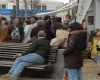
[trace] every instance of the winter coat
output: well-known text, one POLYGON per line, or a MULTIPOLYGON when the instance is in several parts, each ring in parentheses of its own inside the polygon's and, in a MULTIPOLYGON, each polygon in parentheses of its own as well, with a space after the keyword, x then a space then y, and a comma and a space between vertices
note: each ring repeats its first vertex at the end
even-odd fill
MULTIPOLYGON (((24 29, 22 26, 18 25, 17 26, 19 30, 20 36, 20 41, 19 39, 18 43, 22 42, 23 36, 24 38, 24 33, 23 29, 24 29)), ((12 37, 11 39, 11 34, 14 28, 14 25, 10 25, 8 29, 8 38, 12 43, 13 41, 12 37)), ((16 42, 17 42, 17 41, 16 40, 16 42)))
POLYGON ((44 27, 46 28, 48 36, 48 40, 50 40, 54 37, 53 36, 51 28, 51 23, 49 22, 43 21, 45 22, 44 27))
POLYGON ((77 30, 79 31, 74 31, 70 32, 70 36, 68 41, 68 45, 65 51, 63 52, 65 65, 64 64, 65 68, 70 69, 77 69, 82 67, 83 66, 83 62, 82 51, 85 50, 86 46, 87 32, 86 30, 77 30))
POLYGON ((67 28, 69 24, 64 22, 63 24, 62 22, 62 26, 66 28, 67 28))
POLYGON ((31 38, 35 36, 37 36, 37 35, 40 30, 44 30, 45 31, 47 36, 46 35, 47 40, 48 38, 47 39, 48 35, 46 28, 42 26, 37 26, 39 27, 34 27, 31 32, 30 36, 31 38))
POLYGON ((32 44, 29 49, 25 51, 22 55, 26 55, 32 53, 34 54, 35 53, 40 55, 44 58, 46 58, 49 51, 50 45, 50 43, 47 39, 43 38, 39 38, 41 39, 37 39, 32 42, 32 44))
POLYGON ((32 30, 32 25, 26 25, 24 28, 24 37, 22 41, 22 43, 26 43, 27 41, 31 39, 30 36, 30 34, 32 30))
POLYGON ((8 26, 5 26, 5 27, 1 29, 0 34, 0 42, 10 42, 7 38, 7 36, 8 26))

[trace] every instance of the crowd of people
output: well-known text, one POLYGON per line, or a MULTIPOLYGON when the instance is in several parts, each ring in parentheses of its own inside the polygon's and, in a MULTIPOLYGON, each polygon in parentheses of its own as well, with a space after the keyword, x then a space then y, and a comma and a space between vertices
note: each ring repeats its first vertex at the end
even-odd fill
POLYGON ((31 17, 31 18, 24 21, 23 24, 18 20, 20 19, 16 19, 18 18, 11 20, 13 21, 7 21, 7 20, 2 18, 1 16, 0 19, 0 42, 4 42, 19 43, 28 43, 26 44, 33 42, 37 37, 38 31, 43 30, 45 31, 47 35, 46 38, 50 41, 52 42, 50 43, 52 47, 59 47, 66 48, 67 43, 66 43, 68 39, 69 32, 67 26, 68 28, 69 23, 71 18, 70 15, 66 15, 66 18, 62 24, 62 18, 60 17, 56 17, 51 19, 49 15, 46 15, 44 18, 44 19, 39 20, 38 17, 34 16, 31 17))
POLYGON ((83 80, 82 77, 81 68, 83 65, 83 61, 82 52, 86 47, 87 34, 87 30, 84 30, 82 26, 82 25, 77 22, 70 23, 71 19, 71 17, 70 15, 66 15, 64 22, 62 22, 62 18, 60 17, 56 17, 51 19, 49 15, 47 15, 43 18, 45 19, 37 20, 39 19, 35 16, 32 16, 29 20, 25 20, 23 23, 23 25, 20 25, 19 19, 14 19, 13 22, 7 22, 6 20, 2 20, 0 17, 0 24, 1 28, 0 35, 0 42, 4 42, 19 43, 29 44, 31 45, 29 49, 28 50, 21 54, 17 54, 16 56, 18 57, 15 61, 15 62, 12 67, 7 74, 3 75, 0 76, 9 80, 17 80, 20 74, 26 66, 34 65, 39 64, 44 64, 46 57, 47 53, 49 52, 49 48, 52 47, 64 48, 65 49, 63 53, 62 53, 64 57, 65 67, 67 69, 68 75, 71 80, 83 80))

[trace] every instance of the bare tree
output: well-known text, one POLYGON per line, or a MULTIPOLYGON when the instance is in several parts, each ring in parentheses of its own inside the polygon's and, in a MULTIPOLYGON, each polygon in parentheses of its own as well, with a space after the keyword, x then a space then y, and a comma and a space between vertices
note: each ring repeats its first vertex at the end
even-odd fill
POLYGON ((22 0, 24 1, 20 1, 25 7, 26 12, 28 10, 30 10, 30 16, 32 16, 34 11, 36 11, 38 7, 38 5, 40 1, 41 0, 22 0))
POLYGON ((27 6, 28 8, 27 4, 27 0, 23 0, 23 1, 25 5, 25 20, 27 20, 27 6))
POLYGON ((16 0, 16 18, 19 18, 19 0, 16 0))

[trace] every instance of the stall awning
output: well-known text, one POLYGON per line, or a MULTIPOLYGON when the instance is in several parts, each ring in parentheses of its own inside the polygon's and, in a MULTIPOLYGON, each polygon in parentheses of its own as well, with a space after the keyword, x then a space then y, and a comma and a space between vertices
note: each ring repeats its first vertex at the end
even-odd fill
POLYGON ((76 6, 72 7, 69 7, 71 8, 61 10, 49 12, 46 13, 36 14, 36 16, 41 17, 47 15, 56 15, 58 13, 67 11, 72 9, 76 6))
POLYGON ((77 1, 75 1, 77 0, 73 1, 60 9, 55 11, 45 13, 37 14, 35 15, 39 17, 44 17, 46 15, 55 15, 61 12, 66 12, 64 11, 73 10, 71 9, 75 8, 76 4, 77 6, 77 1))

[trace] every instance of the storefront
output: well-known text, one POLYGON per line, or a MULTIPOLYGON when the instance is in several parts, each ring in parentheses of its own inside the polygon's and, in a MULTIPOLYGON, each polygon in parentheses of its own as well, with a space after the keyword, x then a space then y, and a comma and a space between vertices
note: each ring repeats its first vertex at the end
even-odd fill
MULTIPOLYGON (((100 0, 92 0, 92 3, 87 14, 87 18, 88 22, 87 21, 88 25, 87 23, 88 30, 92 31, 90 30, 94 31, 94 35, 93 38, 94 36, 93 40, 93 44, 91 57, 96 61, 99 66, 100 64, 100 29, 99 31, 100 27, 100 0), (97 29, 97 30, 96 31, 96 29, 97 29), (96 35, 95 36, 95 34, 96 34, 96 35)), ((93 34, 92 33, 92 35, 93 35, 93 34)))

